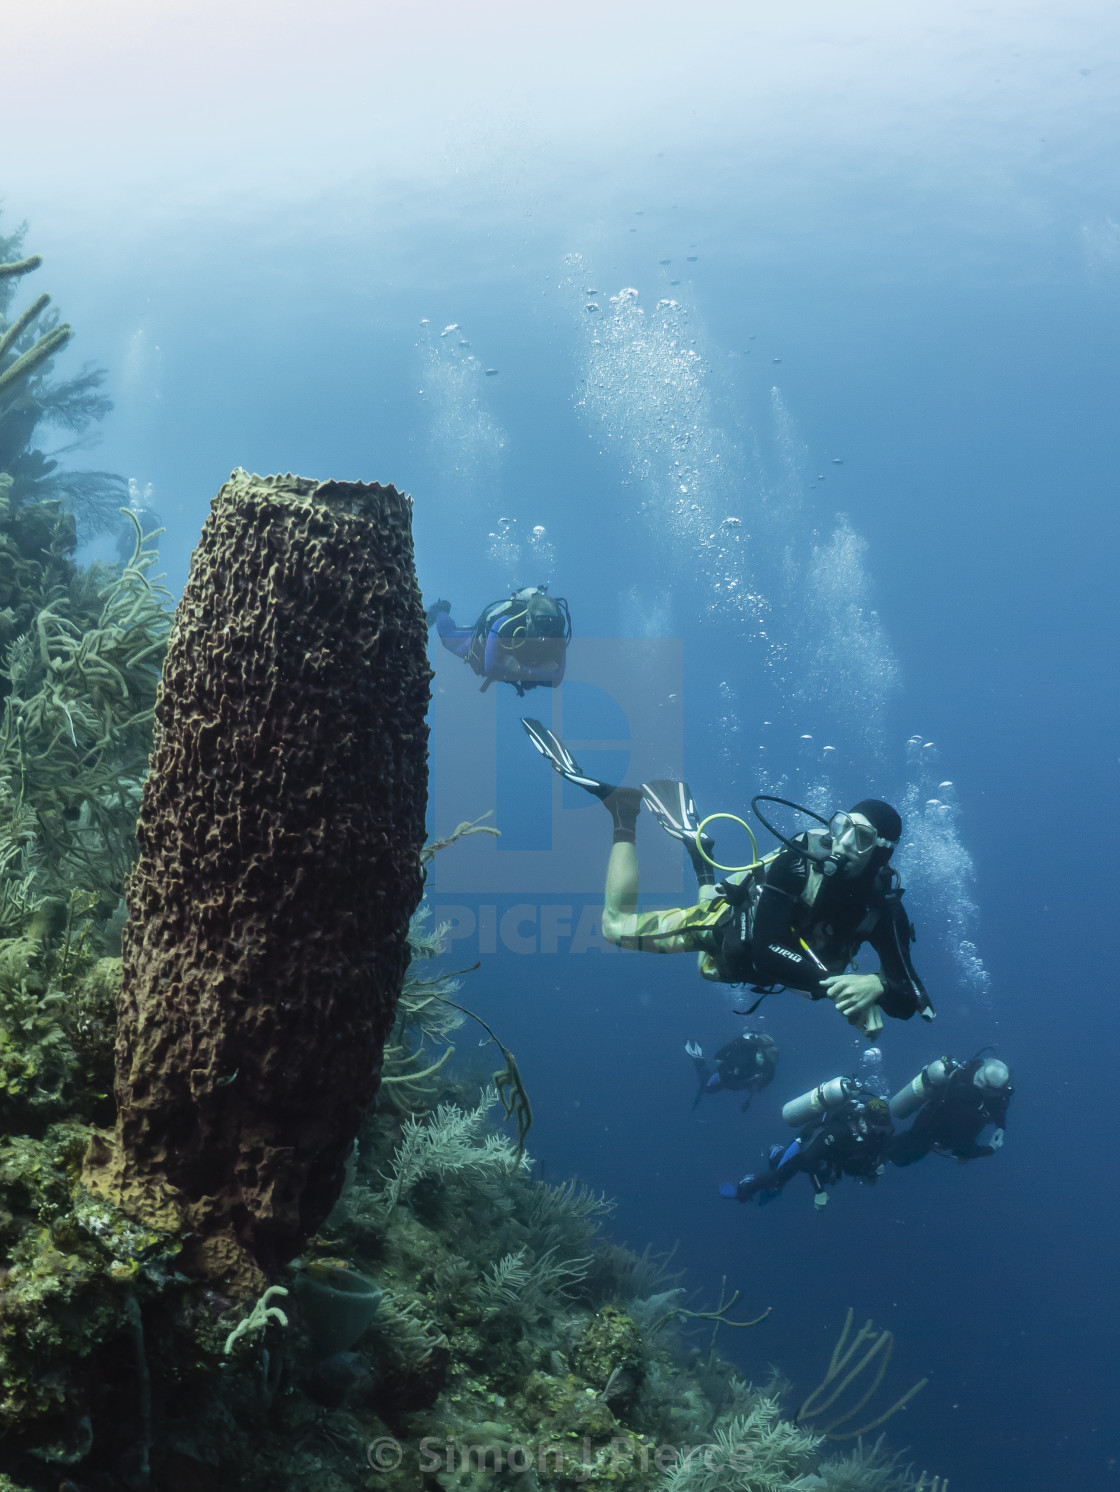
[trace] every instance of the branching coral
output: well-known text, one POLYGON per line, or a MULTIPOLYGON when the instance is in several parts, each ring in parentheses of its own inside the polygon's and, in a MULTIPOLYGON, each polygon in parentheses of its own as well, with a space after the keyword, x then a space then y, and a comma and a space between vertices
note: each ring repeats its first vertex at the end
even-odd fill
POLYGON ((287 1296, 289 1292, 286 1288, 279 1286, 271 1286, 263 1292, 250 1311, 228 1334, 223 1351, 227 1356, 239 1340, 243 1337, 264 1331, 272 1320, 285 1328, 288 1324, 288 1318, 282 1307, 272 1304, 274 1299, 287 1296))
POLYGON ((841 1430, 865 1408, 883 1381, 893 1350, 893 1334, 887 1330, 877 1334, 869 1319, 848 1344, 848 1338, 853 1322, 853 1310, 849 1307, 844 1326, 821 1384, 803 1401, 797 1415, 797 1423, 819 1418, 834 1406, 848 1388, 860 1378, 878 1355, 879 1363, 870 1384, 856 1402, 828 1422, 823 1429, 824 1436, 832 1441, 856 1439, 879 1427, 905 1406, 928 1382, 927 1378, 921 1379, 888 1408, 857 1429, 841 1430), (866 1342, 872 1343, 853 1367, 848 1366, 866 1342))
POLYGON ((78 1063, 63 1025, 64 995, 47 987, 42 945, 36 940, 16 938, 0 942, 0 1116, 9 1117, 13 1110, 21 1110, 27 1120, 55 1109, 64 1085, 78 1063))
POLYGON ((429 1080, 439 1073, 453 1054, 452 1033, 463 1024, 463 1014, 445 998, 459 987, 453 976, 421 977, 417 965, 438 955, 445 947, 445 929, 441 926, 430 928, 430 909, 423 903, 411 919, 408 936, 410 959, 397 1008, 392 1034, 384 1050, 380 1095, 382 1102, 404 1114, 413 1114, 427 1107, 437 1088, 429 1080), (443 1051, 432 1060, 425 1050, 428 1042, 443 1044, 443 1051))
POLYGON ((531 1244, 538 1252, 555 1248, 571 1250, 584 1248, 601 1221, 614 1210, 615 1203, 574 1178, 557 1186, 541 1184, 533 1186, 523 1220, 531 1244))
POLYGON ((804 1492, 948 1492, 948 1481, 935 1477, 929 1479, 925 1472, 916 1482, 910 1469, 901 1465, 899 1457, 886 1453, 881 1439, 869 1448, 861 1446, 847 1456, 831 1458, 822 1462, 815 1474, 804 1478, 804 1492))
POLYGON ((402 988, 393 1035, 394 1042, 403 1045, 406 1038, 449 1044, 453 1033, 463 1025, 463 1014, 445 999, 457 991, 459 983, 455 975, 439 974, 426 978, 419 972, 421 965, 445 952, 447 928, 443 923, 432 928, 430 907, 424 902, 411 919, 408 936, 410 960, 402 988))
POLYGON ((709 1444, 682 1452, 662 1483, 661 1492, 791 1492, 805 1485, 796 1479, 805 1469, 819 1444, 819 1439, 781 1418, 779 1406, 775 1400, 759 1394, 746 1414, 736 1415, 714 1429, 709 1444))
POLYGON ((525 1249, 504 1256, 492 1265, 476 1288, 475 1299, 485 1316, 512 1315, 529 1321, 557 1306, 558 1301, 568 1296, 583 1277, 589 1258, 564 1261, 556 1257, 555 1249, 531 1260, 525 1249))
POLYGON ((50 296, 42 293, 9 322, 7 313, 24 277, 41 267, 40 255, 19 257, 23 231, 0 238, 0 470, 11 477, 14 501, 34 505, 50 499, 79 515, 87 532, 94 533, 111 527, 128 492, 122 479, 106 472, 59 472, 56 460, 33 446, 39 427, 52 424, 79 436, 108 412, 112 404, 101 391, 104 371, 87 367, 60 383, 50 379, 52 361, 69 343, 73 331, 50 306, 50 296))
POLYGON ((498 1100, 493 1088, 485 1090, 478 1106, 472 1110, 463 1110, 451 1104, 442 1105, 430 1117, 406 1121, 401 1142, 395 1152, 382 1197, 382 1203, 387 1211, 405 1199, 422 1179, 454 1176, 470 1181, 527 1173, 532 1163, 502 1136, 486 1132, 490 1114, 498 1100))
POLYGON ((421 853, 422 863, 426 864, 440 851, 451 846, 461 839, 470 835, 484 834, 500 838, 501 831, 495 827, 484 824, 483 820, 491 816, 489 811, 475 821, 463 821, 446 837, 432 841, 425 845, 421 853))
POLYGON ((644 1299, 678 1286, 684 1271, 673 1271, 671 1267, 677 1246, 667 1253, 654 1253, 648 1244, 640 1253, 607 1240, 601 1243, 594 1254, 585 1287, 586 1298, 593 1302, 644 1299))
POLYGON ((59 586, 34 618, 33 628, 10 646, 2 675, 9 685, 0 732, 0 859, 6 884, 15 881, 20 899, 83 889, 103 897, 107 907, 117 901, 133 852, 135 819, 150 741, 156 685, 171 620, 170 593, 149 573, 159 556, 137 524, 134 551, 123 572, 93 571, 63 592, 59 586))
POLYGON ((425 1315, 417 1300, 407 1300, 387 1289, 382 1295, 375 1326, 382 1352, 397 1360, 409 1371, 415 1371, 425 1366, 435 1352, 447 1347, 447 1339, 435 1321, 425 1315))

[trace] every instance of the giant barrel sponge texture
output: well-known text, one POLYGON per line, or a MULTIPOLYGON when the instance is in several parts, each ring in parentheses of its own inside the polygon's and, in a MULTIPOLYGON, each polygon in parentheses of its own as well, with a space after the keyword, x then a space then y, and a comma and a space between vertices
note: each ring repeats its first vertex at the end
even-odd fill
POLYGON ((373 1096, 408 957, 408 922, 421 897, 429 682, 424 616, 413 564, 410 500, 391 487, 277 476, 263 479, 237 470, 212 504, 173 628, 156 707, 156 737, 138 825, 139 857, 130 880, 117 1056, 116 1131, 96 1137, 86 1159, 86 1181, 141 1222, 187 1232, 184 1267, 247 1289, 295 1255, 327 1216, 341 1189, 344 1161, 373 1096))

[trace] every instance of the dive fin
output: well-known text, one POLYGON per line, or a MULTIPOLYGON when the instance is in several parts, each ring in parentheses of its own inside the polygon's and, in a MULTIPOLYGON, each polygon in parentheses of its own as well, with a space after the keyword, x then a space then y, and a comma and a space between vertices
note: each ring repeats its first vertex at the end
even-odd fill
POLYGON ((689 787, 686 782, 673 780, 654 780, 642 785, 643 803, 666 832, 680 841, 688 853, 700 886, 713 884, 715 879, 710 861, 714 850, 714 840, 707 834, 700 834, 700 848, 697 847, 697 831, 701 822, 689 787))
POLYGON ((568 781, 580 786, 598 796, 603 796, 603 788, 609 793, 613 788, 585 775, 574 758, 557 736, 540 722, 532 718, 522 718, 521 723, 532 744, 552 765, 554 769, 568 781))
POLYGON ((667 833, 682 840, 689 839, 694 840, 697 826, 699 822, 690 789, 686 783, 672 780, 656 780, 642 784, 643 802, 667 833))

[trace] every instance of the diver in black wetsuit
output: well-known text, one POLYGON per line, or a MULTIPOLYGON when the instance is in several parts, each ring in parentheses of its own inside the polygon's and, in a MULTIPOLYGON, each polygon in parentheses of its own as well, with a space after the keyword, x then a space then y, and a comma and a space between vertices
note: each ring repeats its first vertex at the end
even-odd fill
POLYGON ((770 1084, 776 1071, 779 1055, 777 1046, 771 1037, 763 1033, 743 1032, 714 1053, 715 1072, 711 1070, 699 1044, 692 1042, 686 1044, 686 1051, 694 1062, 700 1086, 692 1108, 697 1108, 703 1096, 726 1091, 748 1093, 740 1108, 743 1113, 749 1108, 752 1096, 770 1084))
POLYGON ((687 783, 655 780, 637 789, 613 786, 588 777, 557 737, 536 719, 521 721, 531 741, 561 775, 601 799, 613 818, 614 840, 608 867, 602 923, 603 936, 625 949, 661 953, 696 952, 703 978, 751 987, 760 992, 789 987, 815 1000, 829 998, 844 1017, 871 1038, 882 1028, 882 1013, 905 1020, 917 1012, 932 1020, 933 1008, 908 955, 914 933, 902 905, 902 888, 889 862, 903 830, 897 810, 881 800, 866 799, 827 820, 810 813, 823 826, 788 839, 772 829, 784 848, 715 884, 712 840, 704 833, 687 783), (665 830, 680 841, 690 856, 700 887, 700 900, 693 906, 639 914, 636 822, 643 802, 665 830), (865 941, 879 954, 878 973, 846 972, 865 941))
POLYGON ((896 809, 878 800, 862 800, 848 812, 834 814, 826 834, 801 833, 770 862, 758 886, 747 886, 747 894, 727 885, 723 892, 740 915, 725 928, 722 956, 730 966, 751 967, 756 986, 776 984, 804 992, 814 999, 829 997, 847 1018, 870 1035, 881 1028, 881 1019, 861 1022, 860 1015, 881 1012, 905 1020, 918 1010, 927 1017, 932 1014, 926 994, 908 958, 913 932, 901 904, 901 888, 888 863, 903 829, 896 809), (880 969, 876 974, 841 973, 866 941, 879 957, 880 969), (752 914, 744 927, 742 911, 747 906, 752 914))
POLYGON ((746 1176, 737 1184, 727 1183, 719 1189, 724 1196, 746 1202, 757 1197, 764 1202, 777 1194, 800 1172, 808 1175, 815 1194, 815 1206, 823 1206, 827 1200, 826 1188, 847 1175, 872 1185, 882 1173, 888 1145, 894 1132, 888 1104, 850 1078, 838 1078, 787 1104, 783 1112, 788 1122, 795 1124, 811 1116, 791 1145, 772 1147, 767 1170, 746 1176))
POLYGON ((927 1065, 914 1080, 891 1099, 891 1115, 898 1120, 916 1114, 910 1128, 892 1139, 886 1155, 895 1166, 907 1166, 923 1158, 933 1150, 962 1162, 992 1156, 1003 1143, 1007 1111, 1014 1090, 1011 1072, 1004 1062, 980 1054, 963 1064, 948 1056, 927 1065), (979 1136, 987 1126, 994 1126, 989 1143, 978 1144, 979 1136))

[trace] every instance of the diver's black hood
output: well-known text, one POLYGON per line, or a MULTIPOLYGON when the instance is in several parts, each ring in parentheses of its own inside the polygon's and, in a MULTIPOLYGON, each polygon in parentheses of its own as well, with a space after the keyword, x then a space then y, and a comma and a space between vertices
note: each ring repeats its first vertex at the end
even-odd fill
POLYGON ((861 814, 874 826, 879 836, 890 841, 892 846, 897 845, 902 833, 902 819, 894 807, 882 800, 868 799, 856 803, 848 812, 861 814))

